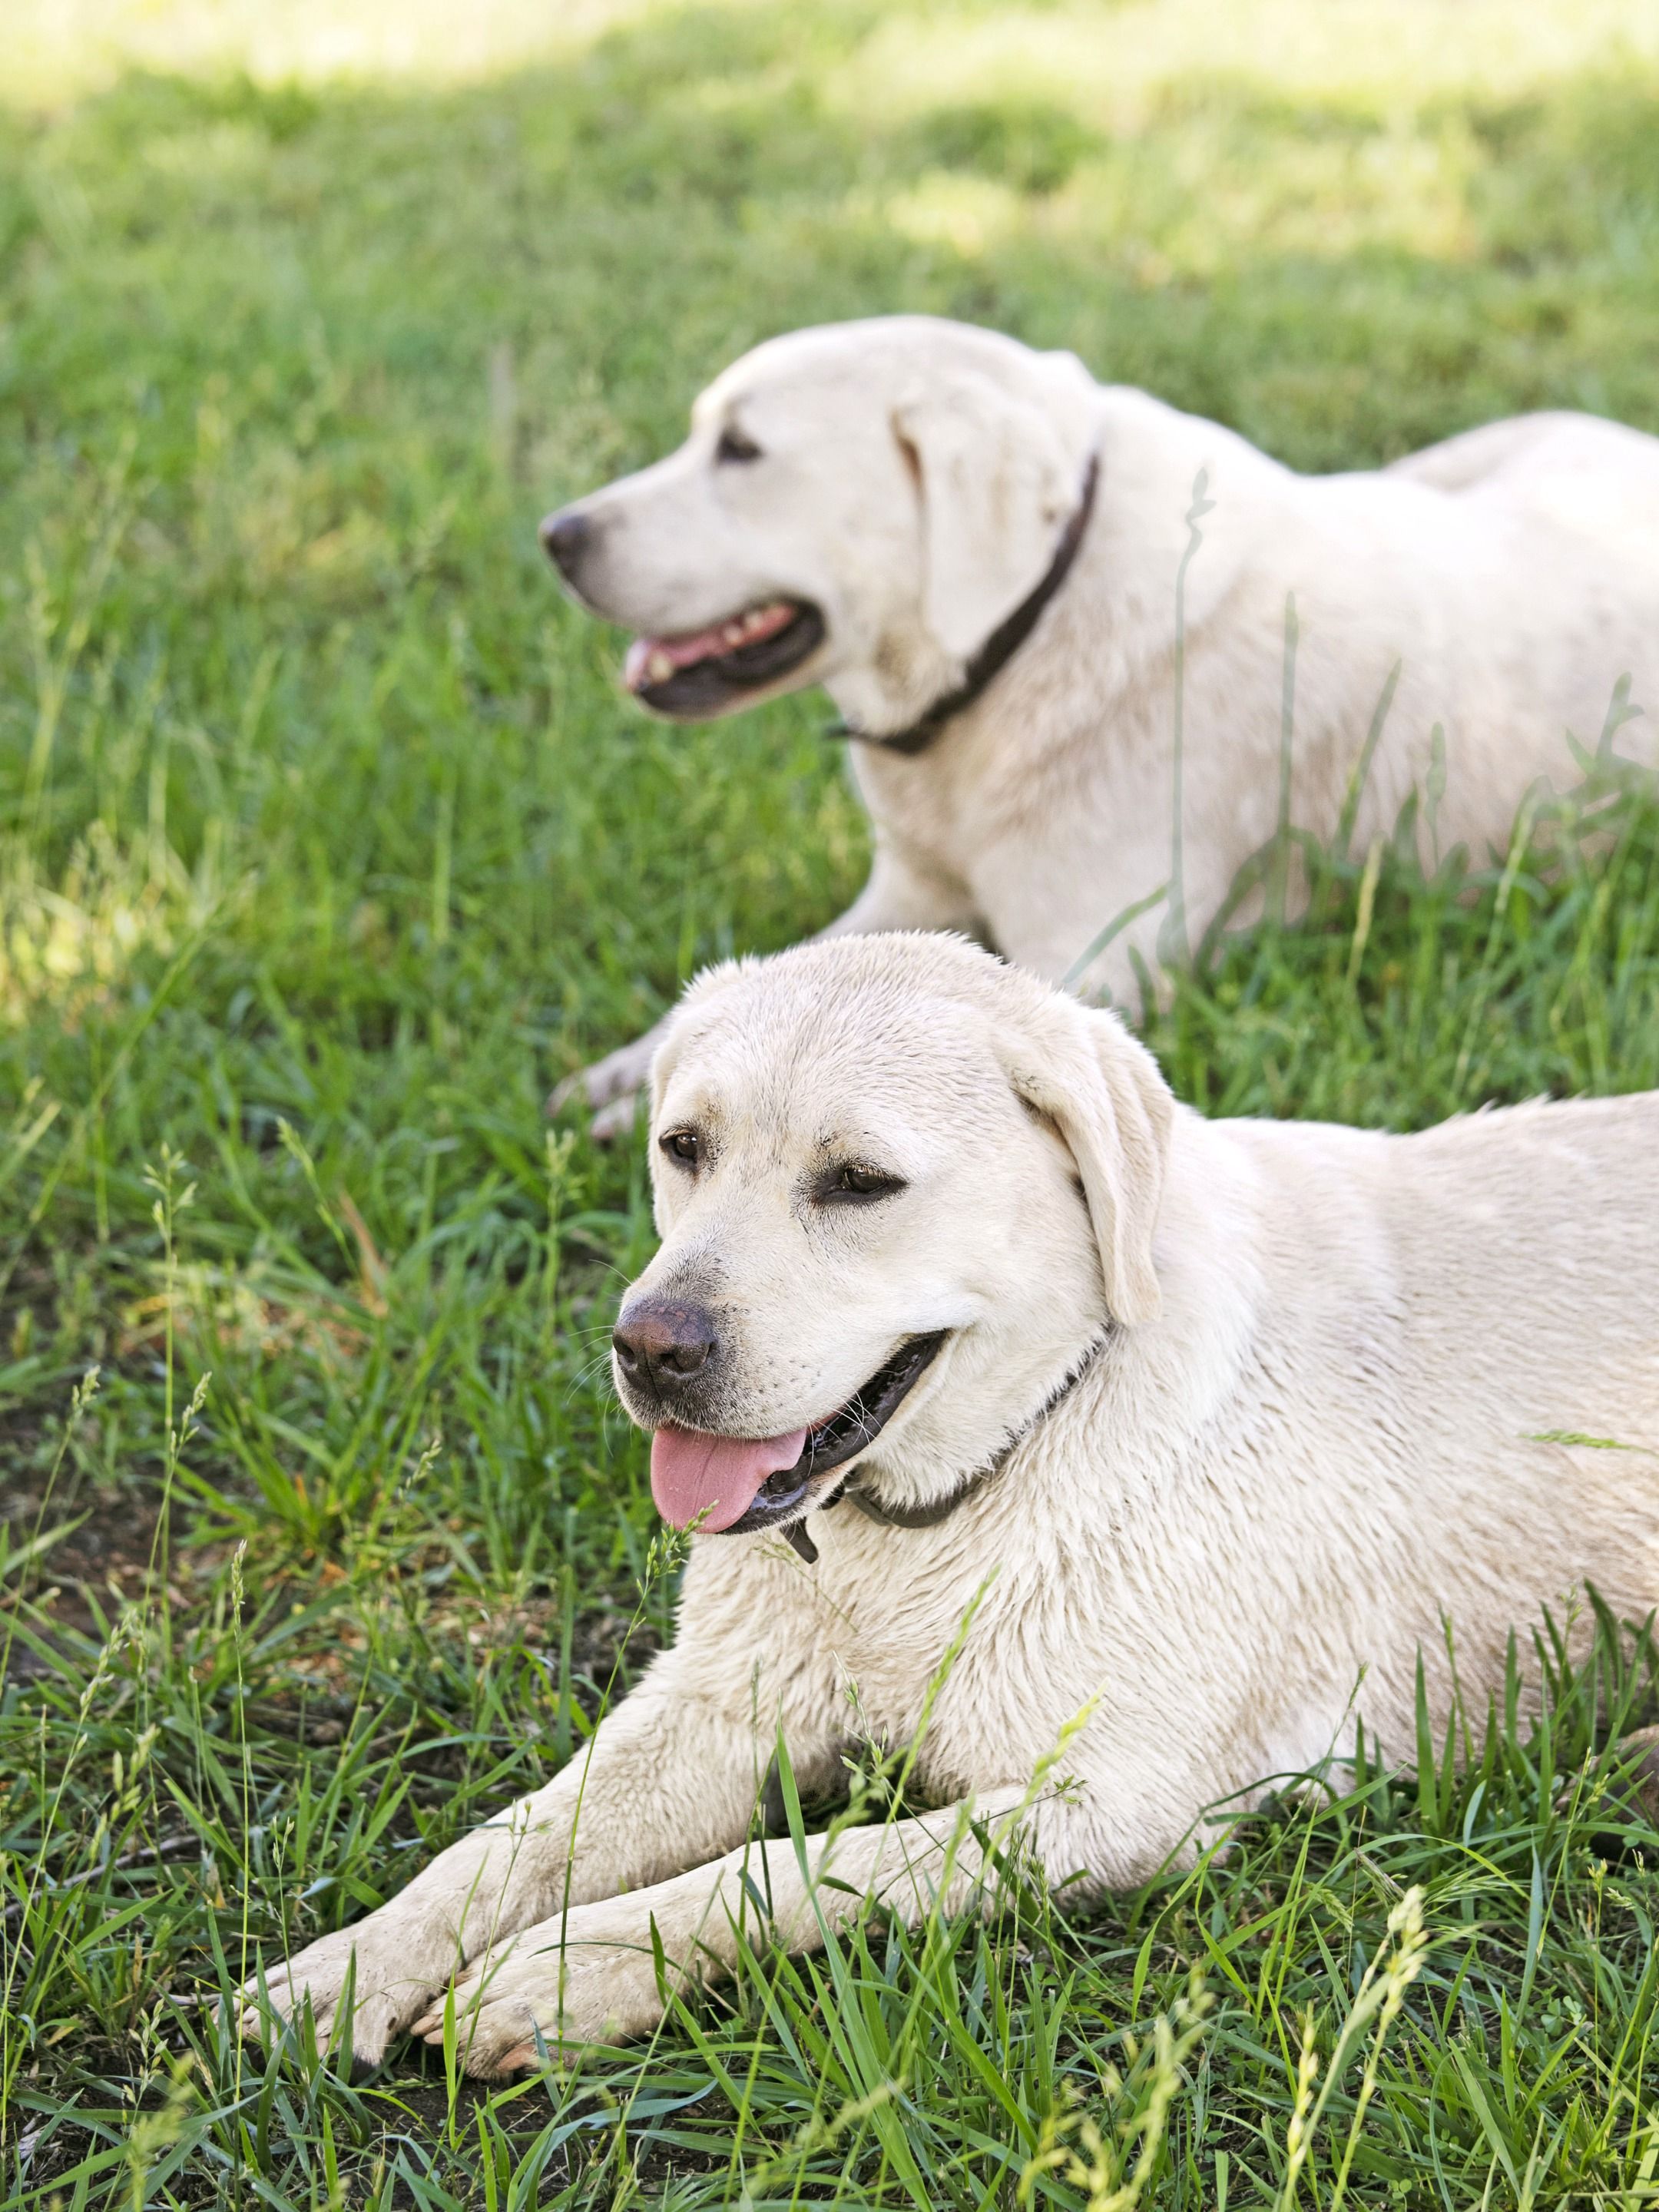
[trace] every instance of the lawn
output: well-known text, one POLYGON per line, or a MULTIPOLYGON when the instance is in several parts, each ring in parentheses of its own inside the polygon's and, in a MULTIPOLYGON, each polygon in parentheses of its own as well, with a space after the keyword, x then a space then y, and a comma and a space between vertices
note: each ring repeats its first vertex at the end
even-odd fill
MULTIPOLYGON (((1659 6, 1652 0, 1192 0, 668 4, 14 0, 0 98, 0 2201, 8 2205, 1128 2207, 1639 2205, 1659 2203, 1659 1835, 1613 1745, 1655 1708, 1651 1648, 1608 1624, 1588 1673, 1563 1673, 1545 1624, 1522 1624, 1517 1664, 1548 1677, 1541 1733, 1503 1711, 1337 1795, 1287 1793, 1219 1860, 1086 1917, 1034 1894, 995 1925, 869 1926, 823 1959, 757 1961, 738 1985, 676 2009, 653 2042, 490 2092, 410 2048, 357 2081, 298 2035, 272 2054, 234 2041, 212 2002, 258 1960, 362 1913, 449 1838, 571 1755, 672 1620, 640 1443, 611 1400, 605 1348, 617 1291, 652 1249, 642 1154, 544 1121, 549 1085, 645 1024, 706 958, 797 939, 852 895, 867 844, 815 696, 689 732, 646 724, 616 690, 619 641, 558 599, 533 540, 541 512, 671 443, 699 384, 752 339, 791 325, 902 307, 990 322, 1232 424, 1299 466, 1365 465, 1499 413, 1583 406, 1659 431, 1659 6)), ((1659 1085, 1659 810, 1601 769, 1503 853, 1329 860, 1306 921, 1226 943, 1147 1026, 1176 1088, 1204 1109, 1415 1126, 1489 1099, 1659 1085)))

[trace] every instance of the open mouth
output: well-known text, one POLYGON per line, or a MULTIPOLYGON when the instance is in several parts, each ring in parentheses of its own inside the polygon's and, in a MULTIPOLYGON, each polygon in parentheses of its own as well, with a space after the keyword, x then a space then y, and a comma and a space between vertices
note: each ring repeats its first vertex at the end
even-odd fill
POLYGON ((653 1436, 652 1465, 653 1493, 665 1518, 676 1527, 696 1524, 708 1533, 748 1533, 779 1526, 795 1517, 829 1474, 866 1450, 886 1426, 945 1342, 946 1331, 908 1338, 845 1404, 818 1424, 778 1439, 719 1438, 664 1425, 653 1436), (782 1467, 777 1463, 782 1451, 790 1455, 782 1467))
POLYGON ((808 602, 781 599, 754 606, 704 630, 675 635, 637 637, 628 652, 623 673, 625 687, 653 711, 684 719, 702 719, 716 714, 744 694, 775 684, 803 664, 823 641, 826 628, 820 610, 808 602))
POLYGON ((793 1468, 771 1474, 761 1486, 747 1512, 732 1525, 731 1534, 773 1526, 800 1508, 822 1478, 868 1448, 888 1423, 943 1344, 945 1332, 910 1339, 842 1408, 809 1432, 799 1458, 793 1468))

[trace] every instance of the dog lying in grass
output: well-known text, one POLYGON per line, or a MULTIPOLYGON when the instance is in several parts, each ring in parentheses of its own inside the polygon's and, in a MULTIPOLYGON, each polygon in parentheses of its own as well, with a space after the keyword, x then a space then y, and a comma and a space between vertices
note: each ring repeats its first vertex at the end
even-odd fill
POLYGON ((1139 1882, 1215 1834, 1205 1815, 1346 1751, 1358 1720, 1385 1753, 1413 1753, 1419 1652, 1437 1739, 1457 1680, 1474 1707, 1503 1682, 1509 1635, 1594 1585, 1617 1614, 1645 1617, 1659 1583, 1659 1094, 1487 1112, 1406 1138, 1319 1125, 1206 1121, 1175 1102, 1151 1057, 1121 1025, 955 938, 908 934, 835 940, 706 973, 675 1012, 653 1070, 653 1164, 661 1250, 624 1297, 614 1340, 617 1390, 652 1439, 652 1489, 665 1519, 692 1534, 677 1641, 552 1782, 447 1850, 379 1911, 268 1970, 270 2000, 288 2014, 308 1995, 320 2031, 335 2027, 349 1980, 356 2054, 374 2060, 400 2028, 440 2039, 450 1980, 465 2065, 485 2075, 532 2063, 538 2048, 647 2030, 670 1987, 731 1969, 743 1940, 806 1948, 872 1901, 908 1917, 993 1896, 1010 1852, 1081 1894, 1139 1882), (920 1745, 914 1778, 941 1811, 783 1842, 743 1843, 780 1740, 800 1791, 827 1792, 857 1738, 920 1745))
MULTIPOLYGON (((1374 473, 1299 477, 1228 431, 1127 388, 1100 386, 1075 358, 946 321, 910 316, 799 331, 765 343, 729 368, 695 404, 690 439, 668 459, 549 518, 543 539, 571 591, 592 611, 640 633, 625 664, 629 688, 654 713, 693 720, 822 683, 845 718, 854 775, 876 829, 871 879, 832 933, 963 929, 1044 977, 1132 1000, 1139 971, 1198 943, 1285 821, 1328 845, 1345 830, 1362 852, 1421 793, 1423 853, 1503 848, 1525 793, 1543 775, 1565 790, 1583 780, 1567 733, 1593 754, 1631 703, 1659 712, 1659 440, 1589 416, 1547 413, 1486 426, 1374 473), (1085 958, 1115 918, 1125 926, 1085 958)), ((628 1123, 657 1037, 653 1031, 574 1079, 606 1134, 628 1123)), ((1618 735, 1625 755, 1654 764, 1651 719, 1618 735)))

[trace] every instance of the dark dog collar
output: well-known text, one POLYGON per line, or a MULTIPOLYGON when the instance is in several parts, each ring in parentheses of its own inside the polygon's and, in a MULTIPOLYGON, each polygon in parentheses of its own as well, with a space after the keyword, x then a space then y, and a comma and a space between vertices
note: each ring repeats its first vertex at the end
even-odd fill
MULTIPOLYGON (((1091 1346, 1068 1376, 1022 1430, 1008 1441, 986 1467, 971 1474, 940 1499, 914 1508, 889 1506, 858 1485, 854 1476, 819 1509, 826 1511, 847 1499, 868 1518, 884 1526, 915 1531, 940 1525, 1000 1473, 1011 1456, 1060 1405, 1090 1371, 1114 1331, 1109 1323, 1105 1332, 1091 1346)), ((816 1565, 819 1554, 803 1519, 780 1532, 807 1565, 816 1565)))
POLYGON ((1049 568, 1033 592, 997 627, 969 663, 961 685, 934 703, 910 728, 888 735, 865 732, 842 721, 830 726, 828 736, 872 744, 905 757, 916 757, 929 748, 951 720, 974 704, 1028 639, 1046 608, 1060 589, 1075 559, 1092 513, 1099 471, 1098 453, 1091 455, 1085 472, 1079 501, 1062 534, 1049 568))

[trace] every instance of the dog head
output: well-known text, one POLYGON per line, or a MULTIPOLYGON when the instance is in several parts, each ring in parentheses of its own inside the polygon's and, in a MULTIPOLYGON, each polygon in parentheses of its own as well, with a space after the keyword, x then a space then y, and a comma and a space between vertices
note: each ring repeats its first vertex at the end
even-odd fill
POLYGON ((730 367, 695 403, 690 438, 672 456, 548 518, 542 540, 571 592, 592 611, 637 631, 623 679, 645 705, 671 718, 702 720, 811 683, 823 682, 856 726, 875 734, 904 728, 956 685, 972 655, 1042 580, 1077 503, 1093 431, 1094 384, 1071 354, 1039 354, 1000 335, 929 318, 901 317, 803 331, 765 343, 730 367))
POLYGON ((1023 1430, 1109 1326, 1144 1327, 1160 1307, 1152 1242, 1175 1104, 1152 1060, 1112 1015, 1087 1009, 959 939, 919 934, 836 939, 711 970, 690 988, 658 1054, 653 1073, 653 1174, 661 1250, 624 1297, 614 1340, 615 1381, 626 1408, 653 1437, 653 1488, 665 1518, 714 1530, 787 1526, 823 1501, 854 1466, 894 1504, 922 1505, 947 1495, 1023 1430))

